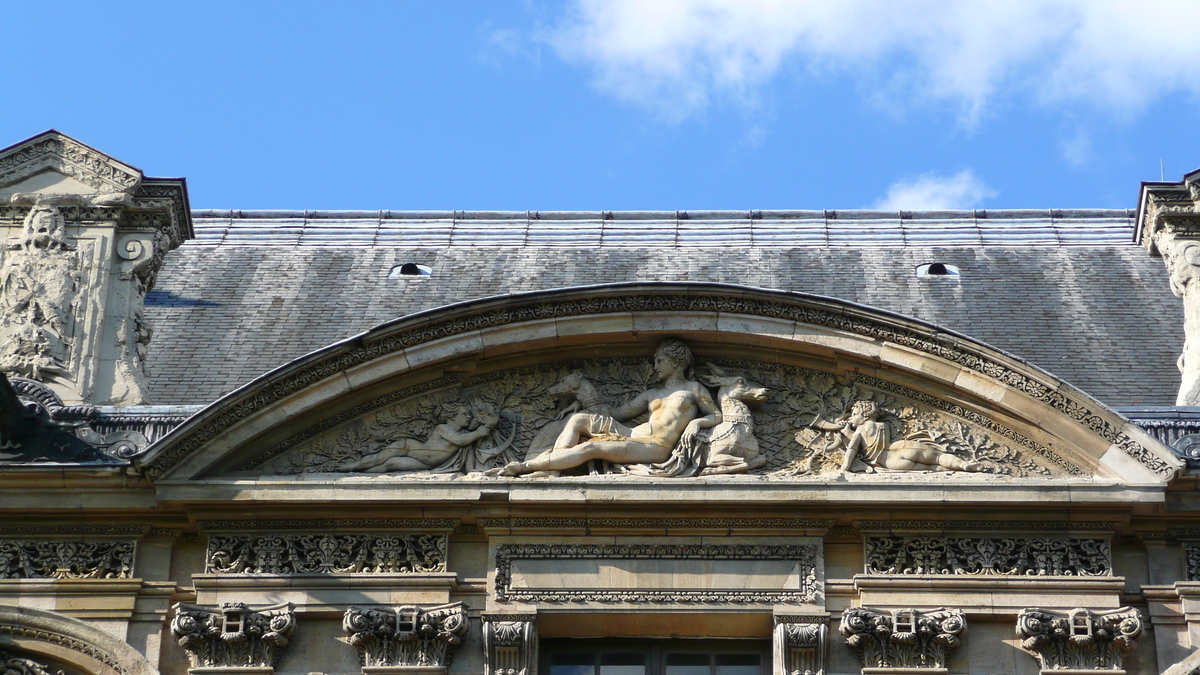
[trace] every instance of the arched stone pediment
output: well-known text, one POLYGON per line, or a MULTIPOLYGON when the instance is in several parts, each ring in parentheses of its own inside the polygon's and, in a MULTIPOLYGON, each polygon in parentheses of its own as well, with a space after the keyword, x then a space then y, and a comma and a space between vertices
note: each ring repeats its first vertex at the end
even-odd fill
MULTIPOLYGON (((859 461, 851 470, 856 481, 1034 479, 1149 484, 1170 480, 1180 463, 1167 448, 1096 400, 1038 368, 963 335, 896 314, 828 298, 726 285, 673 283, 607 285, 506 296, 448 306, 393 321, 278 368, 216 402, 155 444, 137 464, 160 485, 183 481, 321 475, 340 481, 373 480, 372 468, 398 480, 516 480, 482 476, 481 471, 524 459, 557 434, 563 404, 583 412, 603 412, 660 385, 652 360, 656 345, 669 336, 683 341, 695 356, 694 397, 737 400, 731 378, 743 378, 743 389, 766 388, 766 401, 747 393, 748 418, 731 402, 720 425, 697 436, 706 446, 664 468, 651 461, 633 472, 741 481, 744 473, 762 480, 833 481, 849 446, 856 445, 859 461), (952 470, 953 476, 869 466, 879 454, 983 470, 980 476, 952 470), (391 455, 420 458, 431 471, 404 471, 422 465, 405 461, 371 465, 361 459, 392 447, 391 455), (734 458, 716 457, 715 444, 737 435, 757 441, 757 456, 747 454, 745 441, 732 442, 734 458), (576 372, 592 388, 584 394, 563 379, 576 372)), ((582 434, 598 442, 621 437, 619 431, 591 429, 582 434)))
POLYGON ((158 675, 158 670, 140 653, 125 642, 83 621, 56 613, 25 607, 0 605, 0 653, 15 658, 30 658, 47 672, 86 673, 90 675, 158 675))

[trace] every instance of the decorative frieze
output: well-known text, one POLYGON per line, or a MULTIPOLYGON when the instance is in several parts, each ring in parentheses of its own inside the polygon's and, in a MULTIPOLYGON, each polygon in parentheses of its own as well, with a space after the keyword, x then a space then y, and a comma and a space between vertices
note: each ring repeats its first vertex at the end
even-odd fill
POLYGON ((1189 541, 1183 543, 1183 550, 1185 558, 1187 581, 1200 581, 1200 541, 1189 541))
POLYGON ((467 631, 466 618, 461 601, 432 607, 405 606, 388 609, 351 607, 344 615, 343 626, 351 645, 358 648, 360 663, 364 668, 401 667, 445 668, 449 667, 455 646, 460 644, 467 631))
MULTIPOLYGON (((701 544, 634 543, 626 544, 572 543, 505 543, 495 548, 495 598, 501 602, 537 602, 550 603, 567 602, 671 604, 796 604, 815 602, 822 591, 817 571, 820 556, 818 547, 810 544, 701 544), (755 588, 743 584, 738 587, 704 589, 648 588, 606 588, 596 585, 580 588, 542 587, 513 587, 513 562, 522 560, 531 561, 554 560, 621 560, 732 561, 762 564, 766 561, 788 561, 788 575, 796 574, 797 587, 755 588)), ((748 567, 742 574, 754 572, 748 567)))
POLYGON ((485 675, 536 675, 537 665, 537 628, 534 615, 484 615, 483 620, 483 637, 485 649, 485 675))
POLYGON ((825 675, 825 657, 828 629, 827 624, 822 621, 793 622, 777 616, 773 639, 774 655, 774 668, 773 675, 825 675))
POLYGON ((62 579, 126 579, 132 577, 136 542, 129 541, 0 540, 0 579, 32 579, 39 578, 62 579))
POLYGON ((850 608, 843 613, 839 629, 847 644, 857 654, 865 669, 945 669, 950 655, 960 645, 967 628, 966 620, 960 610, 943 608, 930 611, 910 609, 891 611, 877 611, 864 608, 850 608))
POLYGON ((1110 541, 1104 538, 1056 537, 992 537, 970 536, 956 537, 886 535, 865 537, 866 574, 1006 575, 1045 576, 1112 576, 1110 541))
POLYGON ((253 609, 242 603, 223 603, 218 607, 205 607, 176 603, 170 629, 179 644, 188 652, 194 668, 250 668, 271 669, 275 667, 295 630, 297 623, 292 603, 285 603, 253 609))
POLYGON ((1100 670, 1123 671, 1123 659, 1136 645, 1144 626, 1141 614, 1129 606, 1116 609, 1096 611, 1081 608, 1068 611, 1040 609, 1025 609, 1017 616, 1016 633, 1022 640, 1021 647, 1039 660, 1043 672, 1069 670, 1095 671, 1100 670))
POLYGON ((219 574, 310 574, 314 573, 383 574, 417 574, 446 572, 447 535, 438 534, 399 534, 377 535, 351 534, 249 534, 245 535, 209 535, 205 572, 219 574))

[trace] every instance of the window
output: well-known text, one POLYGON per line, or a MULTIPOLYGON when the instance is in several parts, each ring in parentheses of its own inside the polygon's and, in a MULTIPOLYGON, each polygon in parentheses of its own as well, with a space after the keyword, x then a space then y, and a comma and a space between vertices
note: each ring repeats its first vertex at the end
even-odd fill
POLYGON ((675 640, 663 641, 640 639, 573 640, 567 639, 542 640, 542 672, 551 675, 770 675, 769 642, 752 640, 675 640))
POLYGON ((416 276, 428 276, 432 274, 432 268, 426 265, 423 265, 412 262, 402 264, 392 267, 389 273, 389 278, 394 278, 416 276))
POLYGON ((960 272, 957 266, 941 262, 924 263, 916 267, 916 273, 918 277, 958 277, 960 272))

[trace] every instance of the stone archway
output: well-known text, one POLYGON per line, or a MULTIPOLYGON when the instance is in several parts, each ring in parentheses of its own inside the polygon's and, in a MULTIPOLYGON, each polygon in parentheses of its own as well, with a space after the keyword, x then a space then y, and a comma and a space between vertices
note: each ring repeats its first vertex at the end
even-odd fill
POLYGON ((56 613, 23 607, 0 605, 0 654, 6 654, 6 658, 27 659, 52 673, 61 670, 92 675, 158 675, 158 671, 144 656, 129 645, 109 634, 82 621, 56 613))

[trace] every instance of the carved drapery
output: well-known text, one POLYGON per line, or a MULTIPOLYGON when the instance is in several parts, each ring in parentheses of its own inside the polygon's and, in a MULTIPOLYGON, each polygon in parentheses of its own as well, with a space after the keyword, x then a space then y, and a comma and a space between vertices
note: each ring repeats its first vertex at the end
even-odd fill
POLYGON ((1042 671, 1067 670, 1122 670, 1124 656, 1135 648, 1144 626, 1141 614, 1129 606, 1116 609, 1099 611, 1080 609, 1065 611, 1038 609, 1025 609, 1017 616, 1016 633, 1022 640, 1021 647, 1040 661, 1042 671))
POLYGON ((401 573, 416 574, 446 572, 447 535, 438 534, 390 534, 386 535, 348 534, 271 534, 221 535, 209 535, 206 562, 206 572, 220 574, 290 574, 313 573, 386 574, 401 573))
POLYGON ((483 620, 483 635, 485 654, 485 675, 537 675, 537 629, 534 615, 484 615, 483 620))
POLYGON ((84 579, 126 579, 132 576, 136 543, 131 541, 0 540, 0 578, 15 579, 19 578, 84 579))
POLYGON ((839 629, 847 644, 854 650, 865 668, 900 669, 945 669, 950 654, 959 647, 968 627, 961 610, 943 608, 930 611, 910 609, 891 611, 877 611, 864 608, 852 608, 843 613, 839 629))
POLYGON ((343 627, 351 644, 358 649, 360 664, 364 668, 399 667, 445 668, 449 666, 455 649, 461 642, 467 630, 466 618, 461 602, 426 607, 408 606, 385 609, 351 607, 344 615, 343 627))
POLYGON ((296 629, 297 623, 292 603, 285 603, 253 609, 242 603, 223 603, 218 607, 206 607, 176 603, 170 627, 172 634, 188 653, 195 668, 248 668, 271 669, 277 664, 296 629))
POLYGON ((911 536, 897 535, 875 536, 865 537, 866 574, 1020 575, 1029 576, 1062 575, 1067 576, 1108 576, 1112 575, 1110 542, 1103 538, 1051 537, 911 536))
POLYGON ((825 675, 825 656, 828 630, 828 626, 821 617, 795 617, 777 616, 773 637, 774 657, 773 675, 825 675))

